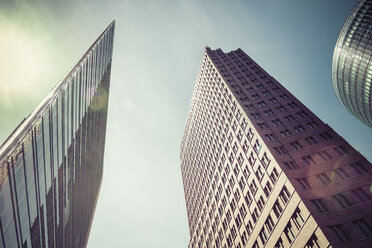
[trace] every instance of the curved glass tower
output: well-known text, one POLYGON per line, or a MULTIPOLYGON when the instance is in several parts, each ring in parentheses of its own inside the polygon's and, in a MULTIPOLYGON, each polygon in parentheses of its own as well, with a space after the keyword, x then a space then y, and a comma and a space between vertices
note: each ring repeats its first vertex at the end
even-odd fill
POLYGON ((360 0, 353 9, 343 27, 335 47, 333 59, 332 70, 333 85, 337 96, 344 106, 355 116, 372 129, 372 97, 371 93, 372 69, 371 57, 372 51, 372 0, 360 0))

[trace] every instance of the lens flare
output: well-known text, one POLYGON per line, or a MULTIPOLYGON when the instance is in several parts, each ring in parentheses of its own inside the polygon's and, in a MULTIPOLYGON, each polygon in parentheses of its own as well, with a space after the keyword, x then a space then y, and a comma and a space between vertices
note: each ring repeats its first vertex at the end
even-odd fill
POLYGON ((43 69, 43 63, 45 63, 45 51, 39 43, 37 39, 32 37, 25 32, 13 25, 0 25, 0 94, 2 99, 2 103, 5 104, 15 95, 19 95, 20 93, 29 94, 30 90, 35 89, 36 84, 32 83, 35 81, 41 76, 43 69))

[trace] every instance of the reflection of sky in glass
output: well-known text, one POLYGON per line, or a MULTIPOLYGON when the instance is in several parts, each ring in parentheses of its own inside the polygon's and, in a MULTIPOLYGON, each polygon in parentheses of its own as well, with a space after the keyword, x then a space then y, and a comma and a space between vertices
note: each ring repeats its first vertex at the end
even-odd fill
POLYGON ((32 89, 21 95, 15 95, 4 104, 0 93, 0 139, 4 140, 21 120, 31 112, 112 20, 116 18, 116 24, 109 105, 104 177, 88 247, 186 247, 189 240, 188 227, 180 168, 179 152, 190 100, 204 45, 229 51, 240 47, 314 112, 370 160, 372 156, 370 149, 372 137, 370 130, 348 113, 337 100, 332 86, 331 65, 334 47, 341 28, 356 1, 343 0, 315 1, 154 1, 137 0, 133 1, 84 1, 50 1, 32 0, 28 6, 24 0, 0 5, 0 21, 12 23, 28 34, 44 51, 48 59, 42 75, 31 83, 32 89))

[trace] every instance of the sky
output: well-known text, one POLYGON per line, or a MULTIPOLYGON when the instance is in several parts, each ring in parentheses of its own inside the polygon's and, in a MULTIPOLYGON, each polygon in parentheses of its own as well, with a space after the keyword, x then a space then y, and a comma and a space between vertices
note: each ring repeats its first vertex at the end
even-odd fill
POLYGON ((0 143, 5 140, 18 123, 32 111, 114 18, 116 22, 112 67, 103 181, 88 244, 88 248, 109 247, 188 247, 189 236, 179 157, 180 147, 192 92, 204 47, 221 48, 226 52, 241 48, 326 123, 330 126, 368 159, 372 160, 372 131, 345 110, 336 97, 332 85, 331 66, 334 47, 342 26, 356 1, 348 0, 314 0, 310 1, 284 0, 217 1, 207 0, 194 1, 190 0, 149 1, 135 0, 120 1, 86 0, 45 1, 39 0, 0 0, 0 143))

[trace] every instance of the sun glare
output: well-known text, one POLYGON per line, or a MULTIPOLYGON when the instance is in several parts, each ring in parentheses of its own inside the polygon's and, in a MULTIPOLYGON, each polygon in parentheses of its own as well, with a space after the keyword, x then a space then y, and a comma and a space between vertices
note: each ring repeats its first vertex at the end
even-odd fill
POLYGON ((35 38, 31 37, 25 32, 16 28, 2 27, 0 29, 0 94, 4 101, 5 100, 11 98, 15 94, 19 94, 20 91, 29 94, 30 90, 34 89, 37 85, 31 83, 38 79, 42 73, 42 65, 45 59, 45 53, 35 38))

